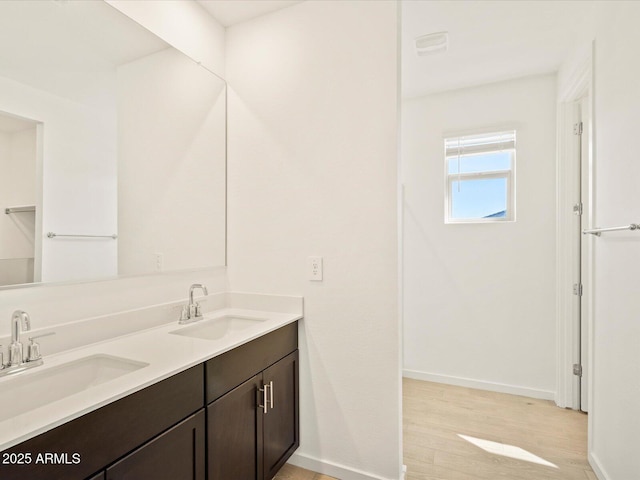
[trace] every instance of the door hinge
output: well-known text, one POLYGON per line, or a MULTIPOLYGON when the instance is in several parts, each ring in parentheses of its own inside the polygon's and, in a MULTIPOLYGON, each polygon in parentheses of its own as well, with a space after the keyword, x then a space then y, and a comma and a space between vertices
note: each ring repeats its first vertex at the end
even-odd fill
POLYGON ((573 284, 573 294, 578 296, 582 296, 583 292, 583 285, 580 283, 577 283, 573 284))
POLYGON ((574 364, 573 367, 573 374, 577 376, 582 377, 582 366, 579 364, 574 364))
POLYGON ((581 122, 574 124, 574 128, 573 129, 574 135, 582 135, 583 131, 583 123, 581 122))
POLYGON ((583 213, 583 205, 580 201, 580 203, 574 204, 573 209, 573 213, 578 216, 582 215, 583 213))

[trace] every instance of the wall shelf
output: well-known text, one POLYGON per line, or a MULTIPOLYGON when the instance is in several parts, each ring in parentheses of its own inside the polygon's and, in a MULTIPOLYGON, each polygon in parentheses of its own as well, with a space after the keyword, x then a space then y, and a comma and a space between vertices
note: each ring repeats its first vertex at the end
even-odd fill
POLYGON ((5 214, 19 213, 24 212, 35 212, 37 208, 33 205, 28 205, 26 206, 17 206, 9 207, 5 208, 5 214))

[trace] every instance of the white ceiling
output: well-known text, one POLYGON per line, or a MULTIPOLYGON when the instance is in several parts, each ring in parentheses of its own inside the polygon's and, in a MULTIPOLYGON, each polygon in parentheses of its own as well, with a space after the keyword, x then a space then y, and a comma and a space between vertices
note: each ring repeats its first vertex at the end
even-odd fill
POLYGON ((402 3, 402 96, 407 98, 531 75, 555 72, 569 53, 580 24, 588 18, 595 2, 568 0, 468 0, 462 1, 406 0, 402 3), (449 48, 447 52, 420 57, 415 52, 414 41, 417 36, 441 31, 449 31, 449 48))
POLYGON ((298 3, 303 0, 197 0, 219 23, 226 27, 284 8, 298 3))

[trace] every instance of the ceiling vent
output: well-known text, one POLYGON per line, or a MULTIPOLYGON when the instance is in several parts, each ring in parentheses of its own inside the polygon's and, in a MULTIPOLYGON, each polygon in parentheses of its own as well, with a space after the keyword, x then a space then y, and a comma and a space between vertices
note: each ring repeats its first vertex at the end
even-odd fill
POLYGON ((444 52, 448 49, 448 32, 437 32, 417 37, 415 40, 416 52, 418 56, 424 56, 444 52))

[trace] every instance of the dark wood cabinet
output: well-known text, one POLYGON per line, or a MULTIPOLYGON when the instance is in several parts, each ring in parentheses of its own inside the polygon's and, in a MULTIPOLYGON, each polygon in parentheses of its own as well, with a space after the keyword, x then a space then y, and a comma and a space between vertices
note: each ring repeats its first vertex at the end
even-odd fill
POLYGON ((138 480, 271 480, 299 444, 297 323, 292 323, 209 360, 10 448, 1 453, 12 455, 28 452, 34 457, 40 453, 51 452, 57 454, 56 462, 24 465, 0 465, 0 480, 138 480))
POLYGON ((219 398, 208 406, 208 480, 271 480, 299 445, 299 432, 298 351, 296 350, 219 398))
POLYGON ((166 480, 205 480, 205 417, 204 410, 201 411, 183 421, 144 445, 110 467, 106 471, 106 480, 138 480, 143 479, 166 480))

